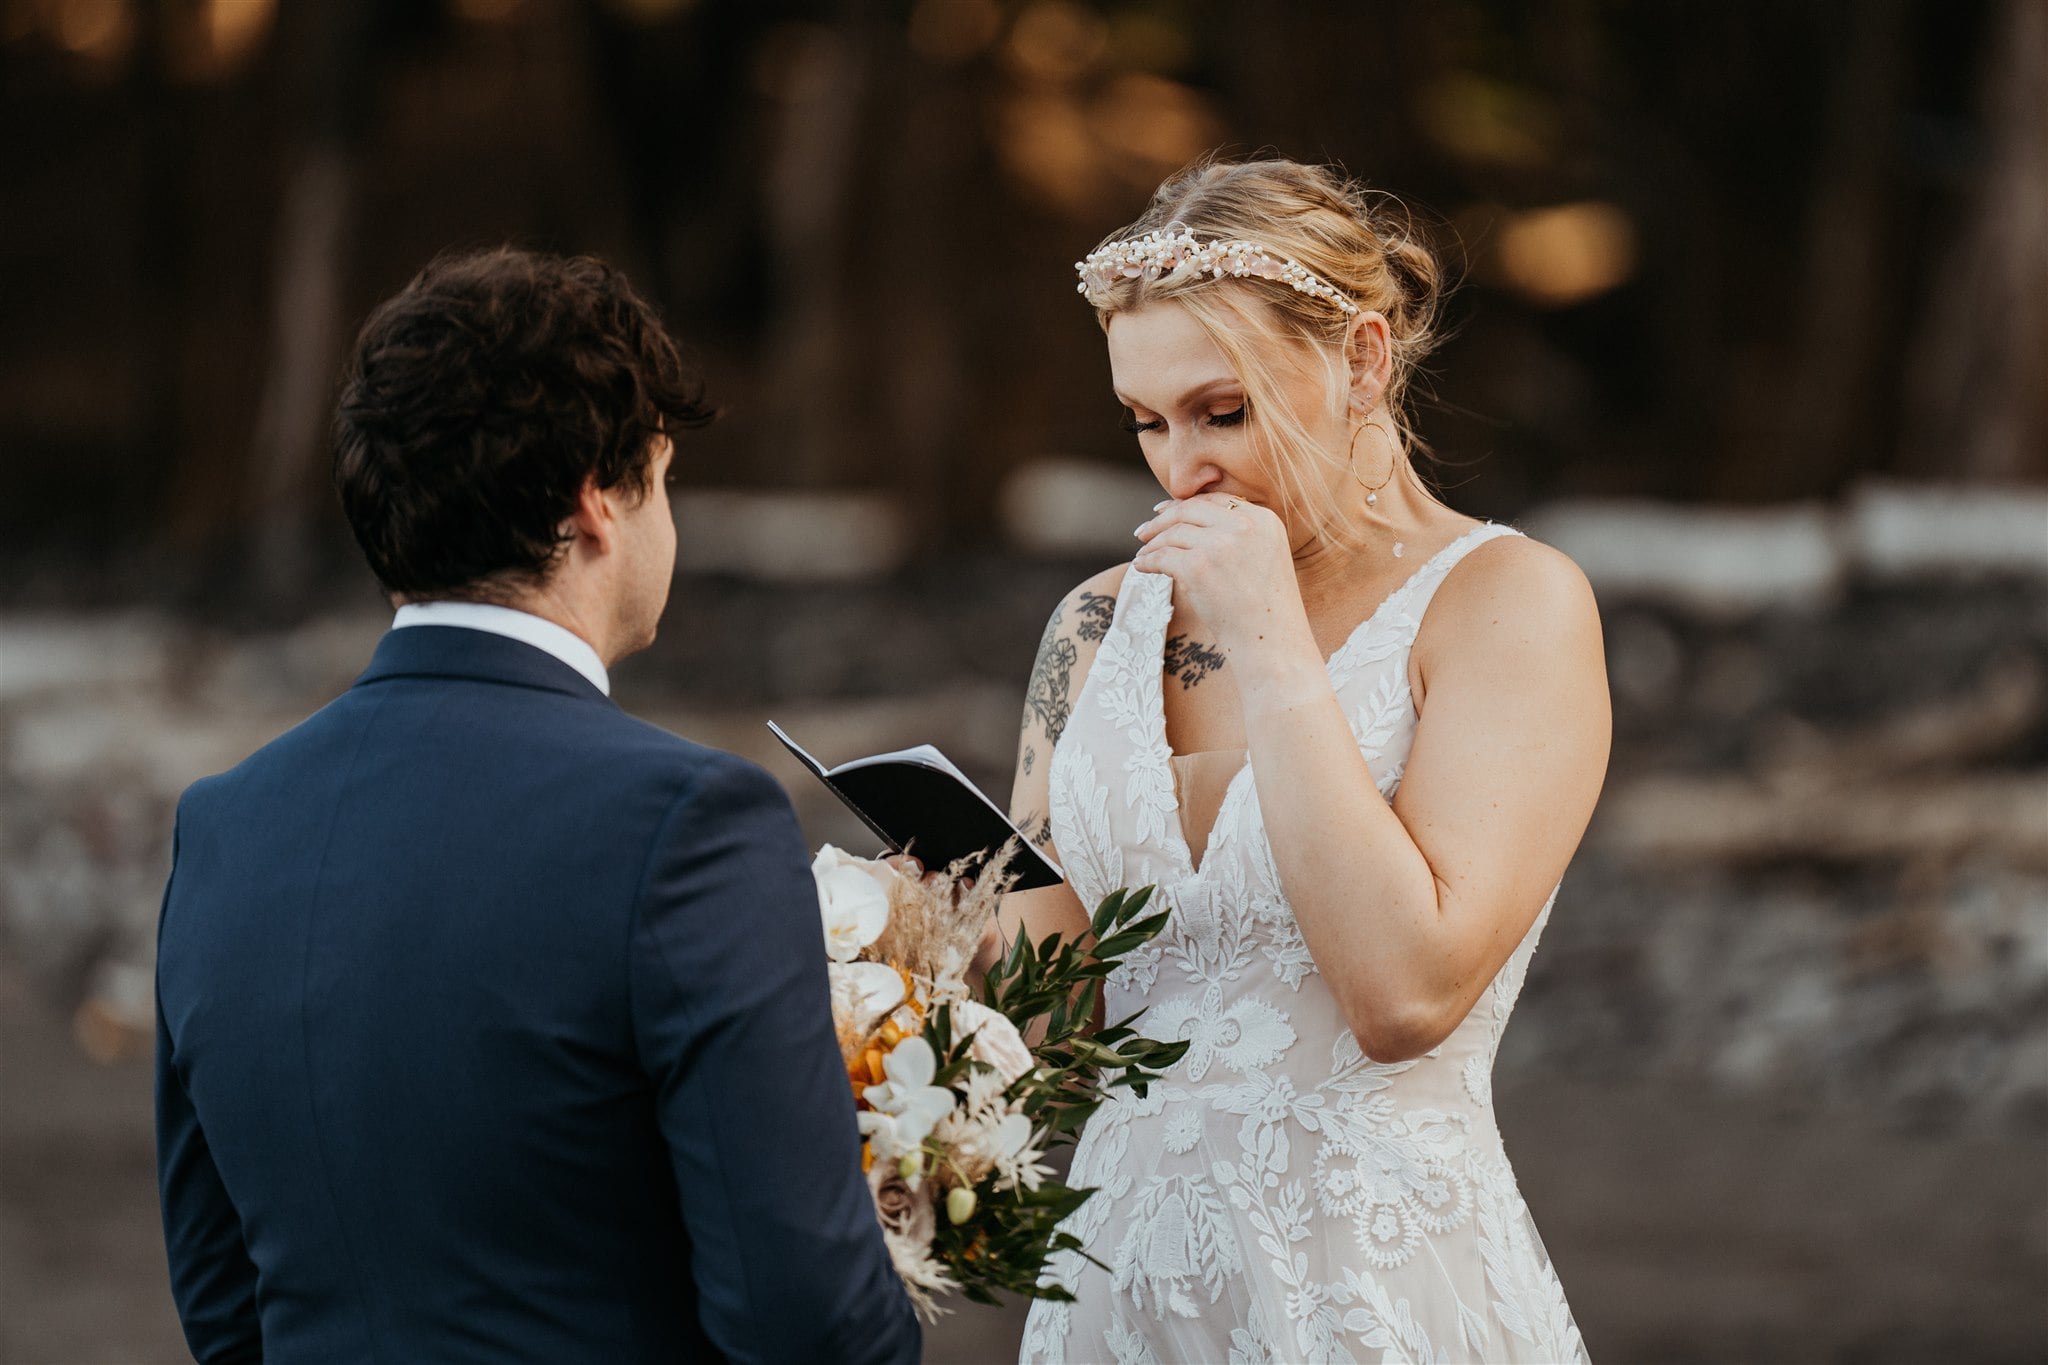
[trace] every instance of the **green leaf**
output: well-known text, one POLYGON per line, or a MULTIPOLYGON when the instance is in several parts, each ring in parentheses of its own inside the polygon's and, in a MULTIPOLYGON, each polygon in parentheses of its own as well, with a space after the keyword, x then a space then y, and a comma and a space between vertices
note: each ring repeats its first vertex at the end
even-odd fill
POLYGON ((1153 897, 1156 887, 1148 885, 1127 897, 1118 914, 1118 922, 1122 923, 1139 914, 1153 897))
POLYGON ((1127 899, 1126 892, 1119 890, 1110 894, 1101 901, 1091 919, 1091 933, 1099 940, 1115 922, 1127 899))

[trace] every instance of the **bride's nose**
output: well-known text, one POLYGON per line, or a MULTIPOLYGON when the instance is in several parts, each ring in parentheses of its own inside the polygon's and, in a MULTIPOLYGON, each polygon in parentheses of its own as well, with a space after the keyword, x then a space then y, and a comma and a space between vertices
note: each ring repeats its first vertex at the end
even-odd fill
POLYGON ((1223 472, 1195 442, 1188 447, 1172 452, 1169 458, 1165 483, 1168 494, 1176 500, 1184 500, 1211 490, 1223 481, 1223 472))

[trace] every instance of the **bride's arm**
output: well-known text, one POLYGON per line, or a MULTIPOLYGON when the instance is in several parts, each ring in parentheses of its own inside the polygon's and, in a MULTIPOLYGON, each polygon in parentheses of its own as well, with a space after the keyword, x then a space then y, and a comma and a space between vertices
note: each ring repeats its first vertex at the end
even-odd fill
POLYGON ((1234 659, 1267 837, 1304 938, 1367 1055, 1384 1063, 1421 1056, 1454 1031, 1525 935, 1584 834, 1604 776, 1612 728, 1597 608, 1582 573, 1563 555, 1533 541, 1504 539, 1478 550, 1440 587, 1415 650, 1420 718, 1400 789, 1391 805, 1379 795, 1319 658, 1244 649, 1234 659))
MULTIPOLYGON (((1023 712, 1011 806, 1011 819, 1057 862, 1064 862, 1050 834, 1050 774, 1053 750, 1065 728, 1107 626, 1127 566, 1119 566, 1087 581, 1063 599, 1048 621, 1032 672, 1023 712)), ((1054 931, 1071 938, 1087 930, 1090 916, 1069 884, 1063 883, 1053 887, 1013 893, 1003 899, 975 962, 976 973, 986 970, 1021 925, 1035 943, 1054 931)))
POLYGON ((1433 599, 1412 655, 1419 720, 1395 803, 1382 799, 1337 698, 1302 603, 1285 526, 1271 511, 1222 494, 1202 494, 1176 503, 1139 529, 1138 568, 1172 575, 1176 602, 1217 630, 1236 676, 1265 832, 1280 879, 1309 951, 1365 1053, 1381 1063, 1412 1059, 1437 1046, 1461 1023, 1528 930, 1579 844, 1604 777, 1611 723, 1597 606, 1583 574, 1560 552, 1516 536, 1481 546, 1449 572, 1433 599))

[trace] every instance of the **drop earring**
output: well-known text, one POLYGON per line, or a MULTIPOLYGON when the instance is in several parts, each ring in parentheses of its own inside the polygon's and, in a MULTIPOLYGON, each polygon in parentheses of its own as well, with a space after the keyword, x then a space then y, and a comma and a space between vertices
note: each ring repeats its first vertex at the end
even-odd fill
POLYGON ((1365 501, 1368 507, 1376 507, 1378 503, 1378 492, 1390 482, 1398 462, 1398 453, 1390 463, 1389 471, 1378 484, 1369 485, 1358 475, 1356 459, 1356 447, 1358 438, 1367 429, 1367 423, 1361 422, 1355 430, 1350 444, 1349 467, 1353 478, 1366 493, 1365 501))

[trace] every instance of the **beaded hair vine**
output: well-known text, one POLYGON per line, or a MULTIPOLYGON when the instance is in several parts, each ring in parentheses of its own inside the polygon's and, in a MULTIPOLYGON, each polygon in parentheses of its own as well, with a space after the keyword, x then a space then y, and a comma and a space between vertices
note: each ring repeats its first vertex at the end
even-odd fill
POLYGON ((1327 301, 1349 316, 1361 311, 1353 300, 1297 263, 1251 241, 1218 239, 1204 244, 1183 224, 1178 221, 1136 237, 1107 243, 1074 266, 1081 280, 1076 289, 1085 297, 1105 291, 1121 281, 1142 278, 1156 281, 1187 272, 1197 277, 1230 278, 1256 277, 1282 283, 1301 293, 1327 301))

